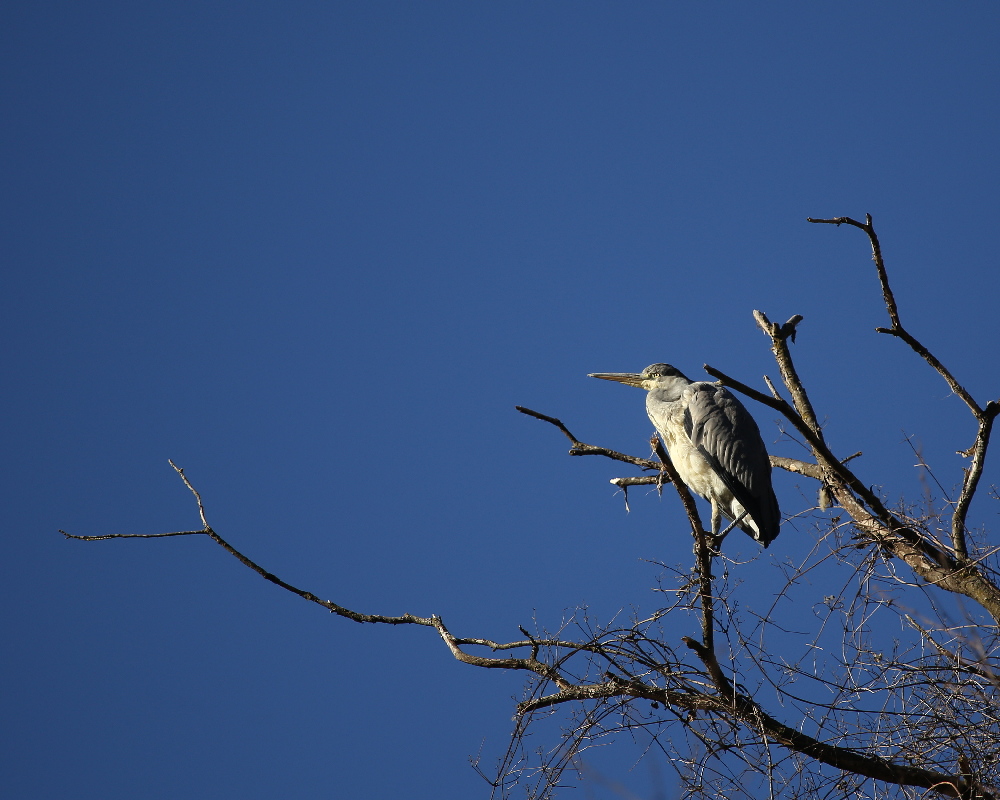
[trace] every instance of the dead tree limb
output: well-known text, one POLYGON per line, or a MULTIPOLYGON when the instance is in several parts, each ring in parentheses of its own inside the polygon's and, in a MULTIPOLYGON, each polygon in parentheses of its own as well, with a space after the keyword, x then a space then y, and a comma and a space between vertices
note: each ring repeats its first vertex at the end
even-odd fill
MULTIPOLYGON (((802 437, 814 461, 770 456, 772 466, 819 481, 843 508, 802 564, 772 563, 786 578, 773 603, 814 578, 812 570, 829 559, 849 567, 844 587, 857 583, 854 597, 843 587, 815 604, 824 621, 843 619, 842 651, 817 667, 811 660, 822 650, 822 629, 798 660, 769 652, 763 633, 781 629, 770 614, 756 615, 736 602, 726 575, 740 567, 718 552, 716 539, 703 527, 695 500, 678 475, 658 436, 651 440, 655 460, 581 442, 560 419, 518 406, 517 411, 556 426, 571 442, 570 456, 599 455, 655 474, 613 479, 617 486, 673 484, 690 525, 694 552, 693 567, 671 569, 680 586, 660 590, 668 605, 645 617, 599 627, 580 621, 577 636, 566 635, 570 622, 555 632, 528 633, 509 642, 453 635, 438 615, 361 613, 284 581, 236 549, 210 526, 201 496, 180 467, 170 464, 196 500, 201 529, 153 534, 63 535, 83 541, 204 535, 264 579, 336 615, 360 623, 421 626, 434 629, 453 658, 473 667, 522 671, 529 678, 528 696, 517 705, 516 737, 534 717, 568 704, 584 711, 561 749, 543 769, 545 793, 558 785, 558 775, 612 716, 621 720, 617 729, 633 733, 678 725, 695 740, 697 753, 685 756, 691 792, 707 797, 713 790, 702 778, 708 762, 730 759, 773 787, 774 775, 784 769, 789 786, 804 780, 813 796, 848 796, 859 780, 874 780, 914 798, 911 788, 964 800, 1000 800, 1000 709, 998 627, 946 625, 935 631, 871 586, 881 577, 909 590, 916 584, 892 566, 902 560, 922 582, 915 587, 924 593, 940 589, 970 598, 1000 621, 1000 588, 989 563, 996 551, 969 554, 966 519, 982 475, 994 420, 1000 411, 997 400, 980 406, 953 376, 902 324, 870 215, 863 224, 846 217, 809 221, 857 226, 868 234, 891 327, 876 330, 902 339, 944 378, 977 419, 978 433, 966 455, 972 458, 945 534, 929 515, 919 518, 902 508, 892 508, 847 465, 859 452, 842 459, 833 453, 789 351, 803 317, 796 314, 780 325, 755 310, 756 323, 768 337, 790 403, 767 377, 765 394, 706 364, 705 370, 723 384, 780 413, 802 437), (899 655, 895 643, 865 644, 867 619, 890 608, 919 633, 912 650, 899 655), (797 716, 787 724, 767 709, 771 691, 783 715, 797 716), (819 690, 810 698, 792 688, 795 681, 808 681, 819 690), (882 708, 864 706, 870 696, 882 698, 882 708)), ((493 783, 503 791, 511 769, 512 744, 493 783)), ((664 748, 677 755, 677 744, 664 748)))
POLYGON ((875 327, 877 332, 898 337, 942 376, 954 394, 963 400, 977 421, 978 428, 973 445, 965 452, 972 457, 972 462, 966 471, 960 497, 953 512, 951 531, 952 546, 960 559, 968 558, 966 518, 983 470, 993 422, 1000 410, 1000 403, 991 400, 983 408, 937 357, 902 325, 896 301, 890 286, 879 241, 873 226, 871 214, 867 214, 864 224, 849 217, 826 219, 807 218, 809 222, 839 225, 846 224, 863 230, 869 238, 876 268, 890 322, 890 327, 875 327))

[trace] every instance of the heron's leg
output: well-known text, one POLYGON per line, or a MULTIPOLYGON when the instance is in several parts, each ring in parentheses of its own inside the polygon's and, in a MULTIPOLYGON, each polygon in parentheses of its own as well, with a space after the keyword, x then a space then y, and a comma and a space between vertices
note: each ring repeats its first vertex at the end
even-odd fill
POLYGON ((712 499, 711 504, 712 511, 711 518, 711 531, 714 536, 718 536, 718 533, 721 526, 721 520, 722 514, 718 503, 712 499))
POLYGON ((745 509, 732 523, 727 526, 725 530, 719 533, 714 536, 714 544, 717 550, 720 547, 722 542, 727 535, 747 516, 748 513, 745 509))

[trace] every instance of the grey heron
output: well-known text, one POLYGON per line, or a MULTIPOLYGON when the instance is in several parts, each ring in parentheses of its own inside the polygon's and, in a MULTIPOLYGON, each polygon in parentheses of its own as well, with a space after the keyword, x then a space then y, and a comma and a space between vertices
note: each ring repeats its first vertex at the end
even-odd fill
POLYGON ((739 400, 720 384, 706 381, 692 381, 671 365, 660 363, 647 367, 640 373, 596 373, 589 376, 617 382, 647 390, 646 405, 648 416, 661 436, 678 474, 690 489, 712 504, 712 534, 719 536, 722 514, 765 547, 779 534, 780 512, 772 486, 769 458, 757 424, 739 400))

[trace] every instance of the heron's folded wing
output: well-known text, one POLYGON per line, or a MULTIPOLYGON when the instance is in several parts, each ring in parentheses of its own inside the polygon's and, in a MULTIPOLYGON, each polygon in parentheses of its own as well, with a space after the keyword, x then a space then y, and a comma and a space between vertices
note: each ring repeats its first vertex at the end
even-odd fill
POLYGON ((691 442, 706 459, 722 481, 755 522, 765 545, 777 535, 780 522, 780 514, 771 484, 771 468, 765 446, 755 421, 746 409, 728 390, 707 382, 692 383, 685 392, 685 430, 691 442))

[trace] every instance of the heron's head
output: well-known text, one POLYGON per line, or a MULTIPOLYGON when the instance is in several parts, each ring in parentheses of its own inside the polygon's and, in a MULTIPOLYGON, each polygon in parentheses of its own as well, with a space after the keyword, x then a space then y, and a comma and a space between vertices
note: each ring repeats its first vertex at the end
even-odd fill
POLYGON ((588 376, 592 377, 614 381, 650 391, 668 386, 679 381, 686 385, 692 382, 678 370, 669 364, 657 363, 647 367, 640 373, 595 373, 588 376))

